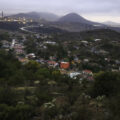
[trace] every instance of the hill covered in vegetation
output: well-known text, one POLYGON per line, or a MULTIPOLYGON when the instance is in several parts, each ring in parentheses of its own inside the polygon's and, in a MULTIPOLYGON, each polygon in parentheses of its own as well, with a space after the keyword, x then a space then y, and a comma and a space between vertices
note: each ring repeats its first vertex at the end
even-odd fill
POLYGON ((41 119, 46 120, 50 119, 50 120, 54 119, 57 120, 61 119, 84 120, 88 119, 93 120, 93 119, 100 120, 119 120, 120 116, 119 105, 120 95, 119 97, 120 91, 119 87, 120 85, 120 72, 106 72, 106 71, 98 73, 94 75, 94 81, 92 82, 88 81, 87 79, 79 83, 79 79, 72 79, 64 75, 61 75, 59 71, 55 69, 51 69, 32 61, 24 65, 21 64, 12 54, 12 52, 7 53, 7 52, 1 50, 0 53, 0 120, 9 120, 12 116, 12 120, 37 120, 41 119))

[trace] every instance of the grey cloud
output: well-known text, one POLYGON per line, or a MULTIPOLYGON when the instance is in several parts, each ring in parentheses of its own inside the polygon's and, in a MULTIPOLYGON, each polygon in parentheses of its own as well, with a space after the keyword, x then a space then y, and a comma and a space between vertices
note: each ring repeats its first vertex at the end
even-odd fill
POLYGON ((90 13, 89 12, 93 13, 100 12, 104 14, 105 11, 105 13, 108 12, 112 12, 114 11, 119 12, 120 10, 120 0, 0 0, 0 8, 2 9, 6 9, 6 11, 8 7, 8 9, 17 10, 15 9, 27 10, 34 10, 36 9, 38 11, 53 11, 57 12, 56 10, 60 11, 67 10, 71 10, 69 11, 73 10, 79 12, 88 13, 86 12, 90 13))
POLYGON ((120 16, 120 0, 0 0, 0 8, 1 10, 5 10, 7 12, 20 12, 37 11, 52 12, 58 14, 65 14, 71 12, 76 12, 80 14, 99 15, 105 15, 116 16, 120 16))

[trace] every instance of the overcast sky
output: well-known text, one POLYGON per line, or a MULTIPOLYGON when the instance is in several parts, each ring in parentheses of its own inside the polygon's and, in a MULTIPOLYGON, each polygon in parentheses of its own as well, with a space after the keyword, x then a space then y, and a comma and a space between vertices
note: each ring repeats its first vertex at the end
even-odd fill
POLYGON ((120 0, 0 0, 0 8, 1 12, 2 10, 6 13, 10 13, 25 12, 35 11, 40 12, 51 12, 60 15, 64 15, 71 12, 75 12, 91 20, 96 21, 111 21, 120 22, 120 0))

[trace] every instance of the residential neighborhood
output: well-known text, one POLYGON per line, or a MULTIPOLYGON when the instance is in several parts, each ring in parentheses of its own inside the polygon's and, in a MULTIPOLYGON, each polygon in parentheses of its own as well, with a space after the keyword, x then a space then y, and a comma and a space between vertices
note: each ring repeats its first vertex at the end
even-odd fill
MULTIPOLYGON (((28 38, 28 34, 20 33, 22 34, 16 33, 17 34, 12 33, 6 33, 10 36, 9 40, 1 40, 2 46, 2 48, 6 50, 7 51, 13 51, 17 59, 23 64, 25 64, 32 60, 36 61, 42 65, 46 65, 51 68, 54 68, 60 70, 63 75, 63 73, 75 79, 80 75, 80 79, 86 79, 93 80, 93 74, 95 73, 96 69, 103 71, 105 68, 104 64, 107 64, 107 68, 111 71, 119 71, 120 69, 120 59, 116 59, 111 57, 110 55, 110 51, 107 50, 102 48, 101 45, 103 44, 102 39, 98 38, 92 40, 94 41, 80 40, 82 41, 78 43, 78 41, 74 42, 69 40, 70 41, 65 41, 63 42, 59 40, 57 42, 52 35, 44 34, 36 34, 30 35, 28 38), (92 56, 94 56, 94 55, 99 57, 92 59, 91 55, 92 56), (103 66, 99 63, 103 62, 103 66), (80 49, 82 50, 84 51, 80 51, 80 49), (82 53, 84 53, 84 57, 83 55, 82 53), (12 37, 13 35, 14 34, 14 37, 12 37), (29 42, 28 44, 26 43, 29 42), (30 51, 28 50, 31 49, 30 51)), ((111 43, 116 45, 120 44, 117 40, 117 43, 112 41, 111 43)))

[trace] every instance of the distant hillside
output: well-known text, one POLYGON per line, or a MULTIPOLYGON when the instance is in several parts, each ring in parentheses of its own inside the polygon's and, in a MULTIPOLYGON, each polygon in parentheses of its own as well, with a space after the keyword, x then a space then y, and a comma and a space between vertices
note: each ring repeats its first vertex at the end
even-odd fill
POLYGON ((103 22, 103 24, 108 25, 114 27, 120 27, 120 23, 118 23, 110 21, 105 21, 107 22, 103 22))
POLYGON ((111 29, 120 33, 120 27, 108 27, 111 29))
POLYGON ((82 31, 91 30, 95 29, 95 27, 91 25, 81 23, 75 22, 77 23, 73 22, 51 22, 46 24, 49 24, 47 25, 54 27, 64 30, 71 32, 78 32, 82 31))
POLYGON ((59 19, 60 18, 56 15, 52 13, 38 12, 32 12, 28 13, 21 13, 9 16, 12 17, 16 18, 23 17, 30 19, 44 19, 48 21, 55 21, 59 19))
POLYGON ((43 27, 37 26, 39 27, 31 27, 27 28, 27 30, 35 33, 48 34, 54 34, 57 33, 55 34, 60 33, 67 33, 67 32, 57 28, 53 27, 43 27))
POLYGON ((20 27, 25 26, 21 23, 20 25, 18 22, 0 22, 0 29, 9 30, 14 31, 19 30, 20 27))
POLYGON ((58 29, 66 30, 70 32, 77 32, 90 30, 103 28, 106 26, 99 23, 94 22, 87 20, 83 17, 75 13, 71 13, 69 14, 68 14, 60 18, 58 21, 54 22, 50 22, 49 25, 53 27, 60 28, 58 29))
POLYGON ((109 29, 100 29, 98 30, 85 31, 81 32, 73 32, 69 33, 71 32, 65 33, 63 34, 58 37, 58 40, 63 41, 67 41, 72 40, 76 41, 83 40, 87 40, 102 39, 104 41, 120 41, 120 33, 117 32, 113 30, 109 29))

